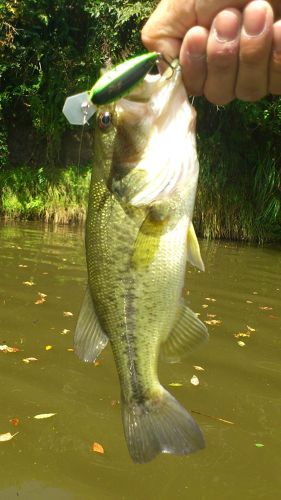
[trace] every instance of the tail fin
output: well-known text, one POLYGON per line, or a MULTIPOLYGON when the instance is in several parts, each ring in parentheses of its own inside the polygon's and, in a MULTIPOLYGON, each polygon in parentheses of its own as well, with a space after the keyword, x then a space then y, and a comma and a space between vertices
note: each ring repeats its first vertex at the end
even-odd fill
POLYGON ((129 452, 134 462, 143 463, 150 461, 159 453, 169 453, 177 455, 183 455, 192 453, 205 447, 204 438, 197 424, 189 414, 168 391, 163 388, 158 398, 145 401, 141 403, 134 402, 129 405, 123 400, 122 409, 124 431, 129 452))

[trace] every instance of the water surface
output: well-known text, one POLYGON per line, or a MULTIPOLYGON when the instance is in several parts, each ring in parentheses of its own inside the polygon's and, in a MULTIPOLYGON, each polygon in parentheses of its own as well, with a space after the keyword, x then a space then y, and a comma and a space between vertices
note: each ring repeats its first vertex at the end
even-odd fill
POLYGON ((204 433, 207 445, 205 450, 188 457, 160 456, 147 465, 134 465, 130 460, 123 435, 119 403, 119 388, 112 355, 109 346, 102 354, 99 365, 85 364, 78 360, 72 350, 72 337, 86 282, 83 235, 82 229, 54 228, 29 223, 0 225, 0 344, 19 348, 17 352, 5 353, 0 350, 0 433, 19 433, 9 442, 0 442, 0 499, 48 500, 106 499, 115 500, 147 500, 193 499, 197 500, 276 499, 280 497, 281 481, 280 439, 281 435, 281 368, 280 359, 281 337, 280 303, 281 285, 280 281, 281 259, 280 248, 268 246, 264 248, 228 243, 201 243, 206 269, 204 274, 188 266, 186 276, 186 301, 202 320, 216 323, 209 325, 210 342, 181 363, 172 365, 160 364, 160 380, 194 416, 204 433), (102 443, 105 453, 100 455, 90 450, 94 442, 102 443), (47 413, 57 413, 49 419, 35 420, 33 416, 47 413), (189 382, 194 374, 199 378, 199 385, 195 386, 189 382), (45 294, 45 302, 34 304, 43 297, 37 293, 45 294), (194 366, 201 366, 205 371, 197 371, 194 366), (23 362, 33 356, 37 361, 23 362), (180 385, 168 387, 172 382, 180 385))

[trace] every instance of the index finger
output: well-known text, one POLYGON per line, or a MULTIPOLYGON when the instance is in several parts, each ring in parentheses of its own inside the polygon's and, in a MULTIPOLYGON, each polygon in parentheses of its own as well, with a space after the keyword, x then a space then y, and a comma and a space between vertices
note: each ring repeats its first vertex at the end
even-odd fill
POLYGON ((188 1, 178 0, 162 0, 158 5, 156 9, 152 14, 143 28, 141 34, 143 43, 147 49, 160 52, 166 56, 172 58, 178 57, 182 41, 186 33, 190 27, 194 26, 196 22, 196 18, 193 0, 188 1))

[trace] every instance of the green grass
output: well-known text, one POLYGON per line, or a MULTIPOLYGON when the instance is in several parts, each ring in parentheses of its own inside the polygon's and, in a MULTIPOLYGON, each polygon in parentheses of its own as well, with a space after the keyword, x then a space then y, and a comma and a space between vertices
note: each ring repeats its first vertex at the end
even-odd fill
MULTIPOLYGON (((202 150, 199 143, 200 175, 194 215, 194 223, 197 234, 210 239, 225 239, 262 242, 269 241, 281 241, 281 216, 280 171, 276 162, 271 158, 264 159, 257 166, 243 163, 238 153, 229 154, 224 157, 222 147, 210 145, 210 149, 206 155, 206 144, 202 150)), ((27 166, 0 171, 0 215, 10 219, 42 220, 59 224, 84 223, 87 209, 91 167, 70 167, 66 169, 32 168, 27 166)))
POLYGON ((36 220, 40 219, 46 222, 53 222, 58 224, 81 223, 85 220, 90 180, 90 167, 70 167, 67 169, 34 168, 34 167, 23 166, 8 170, 4 170, 0 171, 0 214, 5 217, 11 219, 19 219, 36 220))

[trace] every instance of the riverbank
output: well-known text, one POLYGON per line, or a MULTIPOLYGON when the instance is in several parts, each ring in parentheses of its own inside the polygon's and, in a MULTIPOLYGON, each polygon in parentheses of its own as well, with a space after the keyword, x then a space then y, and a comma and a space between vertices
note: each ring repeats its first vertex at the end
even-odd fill
MULTIPOLYGON (((257 242, 272 241, 281 241, 281 217, 280 196, 276 179, 274 175, 275 170, 269 165, 265 165, 257 170, 255 178, 251 178, 251 173, 244 174, 243 178, 236 176, 230 170, 213 167, 209 160, 201 155, 201 165, 199 182, 194 215, 194 223, 197 234, 202 237, 210 239, 222 239, 257 242)), ((10 219, 41 220, 47 223, 64 224, 84 224, 86 215, 91 169, 91 165, 80 167, 72 166, 65 169, 38 168, 25 166, 0 171, 0 216, 10 219)))
POLYGON ((90 181, 91 170, 89 166, 78 167, 72 166, 66 169, 53 169, 41 167, 33 167, 24 166, 0 171, 0 216, 10 219, 41 220, 48 223, 51 222, 58 224, 84 223, 86 215, 86 211, 88 200, 88 193, 90 181))

